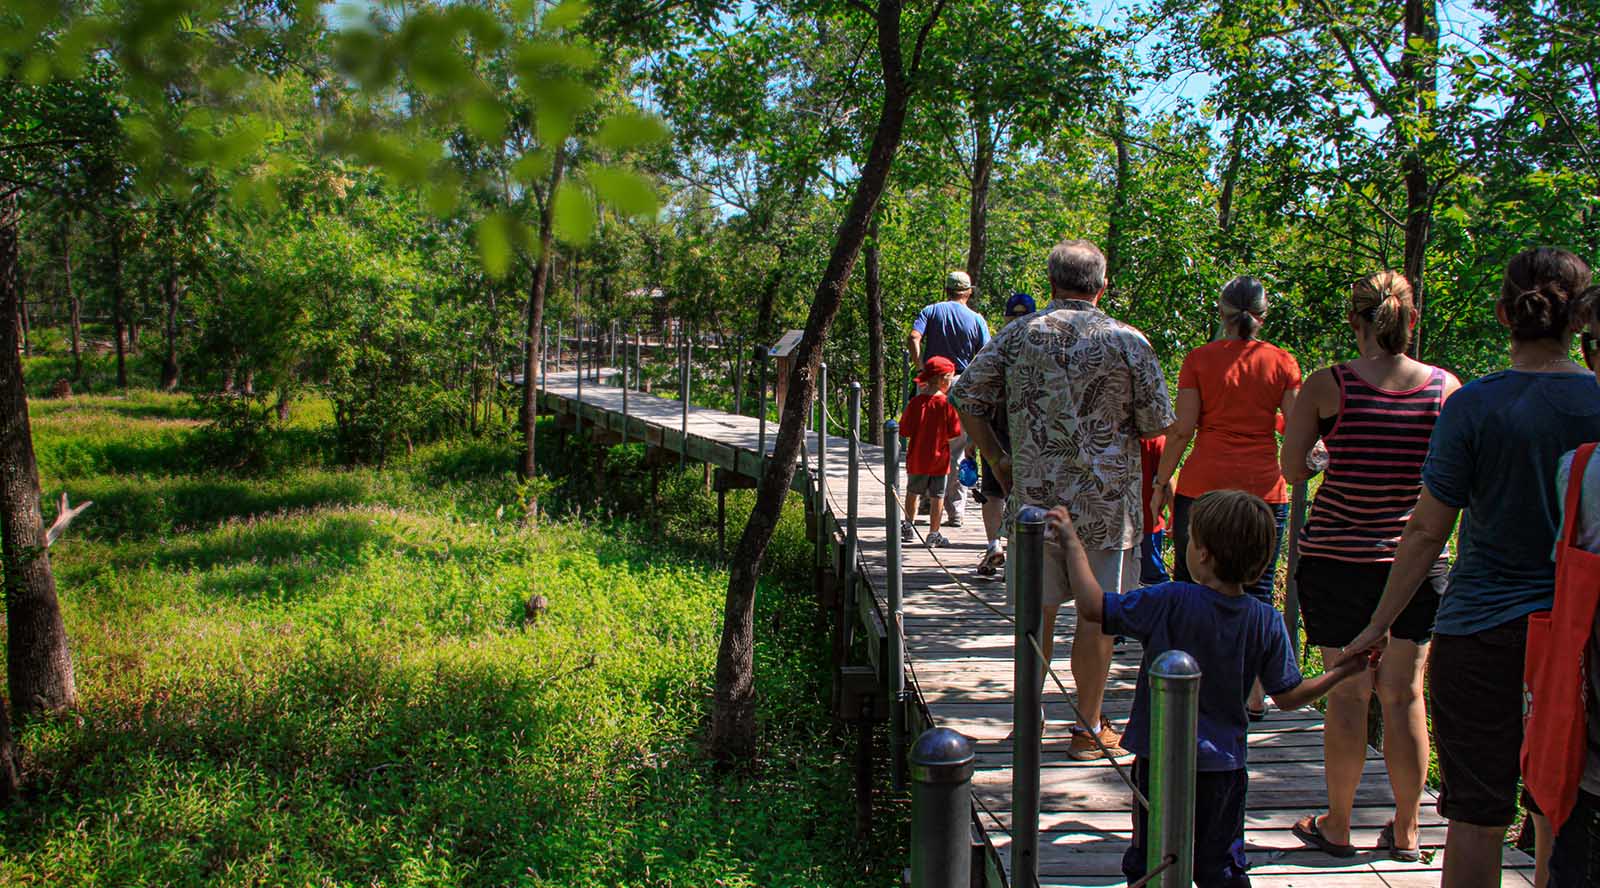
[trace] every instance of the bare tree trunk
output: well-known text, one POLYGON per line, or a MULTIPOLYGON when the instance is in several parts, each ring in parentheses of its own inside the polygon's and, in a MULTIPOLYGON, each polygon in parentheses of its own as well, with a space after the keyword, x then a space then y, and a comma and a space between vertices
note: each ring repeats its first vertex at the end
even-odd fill
POLYGON ((178 318, 183 289, 178 280, 175 269, 170 271, 163 283, 166 308, 165 335, 166 343, 166 352, 162 370, 161 389, 170 392, 178 388, 180 381, 180 370, 178 358, 178 318))
POLYGON ((292 413, 292 392, 288 386, 281 386, 277 392, 277 399, 275 407, 277 418, 280 423, 288 423, 292 413))
POLYGON ((4 699, 0 699, 0 808, 20 796, 20 777, 13 737, 11 733, 4 699))
POLYGON ((31 340, 31 323, 28 306, 27 297, 29 291, 28 278, 25 270, 19 267, 18 271, 19 283, 19 291, 17 319, 24 357, 32 357, 31 340))
MULTIPOLYGON (((1409 127, 1396 127, 1404 133, 1413 131, 1431 114, 1429 98, 1437 88, 1437 64, 1439 36, 1435 0, 1406 0, 1400 71, 1401 85, 1407 96, 1407 111, 1417 116, 1417 122, 1409 127)), ((1403 250, 1403 271, 1413 288, 1416 304, 1420 310, 1426 299, 1425 280, 1427 249, 1432 223, 1431 205, 1433 196, 1427 166, 1416 136, 1402 134, 1402 167, 1407 200, 1403 250)), ((1421 354, 1421 325, 1412 343, 1413 354, 1421 354)))
POLYGON ((975 140, 975 150, 969 208, 969 245, 966 270, 973 283, 975 297, 983 292, 982 275, 986 258, 987 236, 987 220, 995 152, 995 134, 989 110, 982 102, 975 102, 972 111, 975 140))
POLYGON ((1248 126, 1247 117, 1241 112, 1235 118, 1228 149, 1228 159, 1223 171, 1218 206, 1218 230, 1223 234, 1227 234, 1231 229, 1233 222, 1232 206, 1235 193, 1238 171, 1242 156, 1243 141, 1248 126))
MULTIPOLYGON (((17 348, 15 324, 0 324, 0 554, 7 614, 9 693, 18 716, 70 708, 76 703, 73 667, 50 562, 40 507, 40 485, 31 434, 23 372, 17 348)), ((0 202, 0 316, 16 314, 17 292, 18 237, 15 196, 0 202)))
MULTIPOLYGON (((850 205, 837 230, 829 261, 815 292, 803 334, 796 349, 772 462, 759 484, 756 503, 741 536, 732 561, 715 677, 714 705, 709 736, 712 753, 723 763, 750 757, 755 745, 755 699, 753 649, 753 626, 755 594, 762 563, 794 476, 805 423, 815 394, 815 374, 823 345, 839 307, 890 171, 903 129, 911 91, 902 59, 900 24, 904 0, 879 0, 877 16, 877 41, 884 82, 884 99, 871 145, 850 205)), ((929 23, 944 9, 942 0, 931 11, 929 23)))
POLYGON ((879 242, 879 219, 875 213, 864 249, 864 266, 869 344, 868 393, 869 428, 867 438, 873 444, 881 444, 885 415, 885 352, 879 242))
POLYGON ((69 236, 63 235, 62 241, 64 281, 68 305, 70 336, 70 350, 73 366, 73 377, 75 381, 81 378, 82 373, 81 360, 81 300, 74 291, 69 236))
POLYGON ((114 221, 111 235, 110 272, 110 286, 112 301, 112 316, 116 362, 116 381, 119 388, 127 388, 126 355, 126 328, 125 307, 126 295, 124 290, 122 244, 122 227, 120 221, 114 221))
POLYGON ((1121 272, 1125 254, 1122 248, 1124 218, 1127 213, 1127 192, 1131 166, 1126 134, 1126 105, 1118 105, 1118 117, 1112 137, 1116 155, 1114 190, 1108 222, 1107 237, 1107 277, 1112 293, 1120 292, 1123 284, 1121 272))
MULTIPOLYGON (((519 469, 519 476, 525 480, 533 478, 536 471, 536 452, 535 429, 537 414, 537 393, 540 343, 547 290, 553 258, 553 212, 554 195, 564 176, 565 152, 557 147, 546 198, 540 212, 539 253, 535 261, 530 289, 525 340, 523 398, 522 407, 522 430, 525 444, 519 469)), ((530 503, 530 515, 537 506, 537 501, 530 503)))

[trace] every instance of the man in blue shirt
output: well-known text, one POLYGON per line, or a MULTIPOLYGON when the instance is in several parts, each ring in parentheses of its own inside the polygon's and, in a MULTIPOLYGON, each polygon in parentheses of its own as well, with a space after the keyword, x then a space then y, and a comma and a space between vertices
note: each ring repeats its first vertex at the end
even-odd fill
MULTIPOLYGON (((1244 594, 1268 567, 1275 548, 1276 518, 1262 499, 1239 490, 1217 490, 1200 497, 1193 506, 1187 556, 1195 583, 1171 582, 1122 594, 1101 589, 1065 505, 1048 513, 1074 596, 1079 619, 1101 624, 1104 634, 1136 637, 1145 647, 1133 707, 1121 744, 1136 755, 1133 778, 1148 795, 1150 740, 1150 668, 1156 657, 1172 649, 1190 654, 1201 669, 1196 767, 1194 881, 1201 888, 1247 888, 1244 830, 1248 776, 1246 769, 1247 697, 1257 678, 1281 710, 1297 709, 1326 695, 1335 685, 1368 669, 1369 659, 1350 658, 1314 679, 1303 680, 1294 659, 1285 624, 1273 608, 1244 594)), ((1133 841, 1122 862, 1123 873, 1133 883, 1146 873, 1147 810, 1135 806, 1133 841)), ((1302 838, 1318 844, 1315 834, 1302 838)))
MULTIPOLYGON (((949 359, 954 363, 958 378, 979 350, 989 341, 990 335, 986 319, 968 306, 973 292, 973 284, 967 272, 953 271, 947 275, 945 285, 946 301, 925 306, 915 319, 906 342, 913 367, 922 367, 928 358, 936 356, 949 359)), ((951 468, 944 502, 947 514, 946 525, 960 527, 969 492, 959 482, 959 463, 969 448, 967 435, 951 441, 951 468)))

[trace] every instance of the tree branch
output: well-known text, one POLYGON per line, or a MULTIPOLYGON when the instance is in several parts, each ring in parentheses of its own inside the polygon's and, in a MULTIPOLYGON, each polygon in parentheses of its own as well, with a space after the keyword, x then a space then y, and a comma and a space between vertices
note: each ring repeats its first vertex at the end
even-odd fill
POLYGON ((914 79, 919 71, 926 40, 946 4, 947 0, 938 0, 928 18, 924 23, 919 31, 915 44, 909 74, 914 79))
POLYGON ((65 532, 74 519, 93 504, 92 500, 86 501, 75 507, 70 506, 67 493, 63 490, 59 502, 59 512, 51 527, 47 530, 44 544, 47 549, 54 544, 65 532))

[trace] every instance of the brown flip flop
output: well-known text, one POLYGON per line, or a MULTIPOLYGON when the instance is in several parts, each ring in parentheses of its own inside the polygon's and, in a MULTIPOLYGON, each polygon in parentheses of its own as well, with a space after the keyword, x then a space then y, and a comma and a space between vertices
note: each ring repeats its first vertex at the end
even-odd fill
POLYGON ((1419 862, 1421 858, 1421 848, 1400 848, 1395 845, 1394 823, 1391 819, 1381 831, 1376 844, 1376 849, 1387 851, 1390 859, 1400 862, 1419 862))
POLYGON ((1336 858, 1348 858, 1357 855, 1357 850, 1353 845, 1334 843, 1320 831, 1319 816, 1311 813, 1292 826, 1292 833, 1303 841, 1336 858))

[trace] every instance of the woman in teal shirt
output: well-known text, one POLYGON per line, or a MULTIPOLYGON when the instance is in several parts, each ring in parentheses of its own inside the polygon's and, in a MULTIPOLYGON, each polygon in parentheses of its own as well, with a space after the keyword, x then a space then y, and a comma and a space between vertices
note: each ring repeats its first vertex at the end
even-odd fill
MULTIPOLYGON (((1516 255, 1507 268, 1495 314, 1511 334, 1511 367, 1466 384, 1445 404, 1431 437, 1420 500, 1402 536, 1381 602, 1368 628, 1345 649, 1352 654, 1384 645, 1389 629, 1440 554, 1459 515, 1462 519, 1456 562, 1437 613, 1429 676, 1433 721, 1442 781, 1439 810, 1449 823, 1442 885, 1498 885, 1504 832, 1516 816, 1522 734, 1522 681, 1528 613, 1551 607, 1555 572, 1550 556, 1561 512, 1554 481, 1561 455, 1600 435, 1600 392, 1591 373, 1571 359, 1575 303, 1592 278, 1588 265, 1573 253, 1553 248, 1538 248, 1516 255)), ((1550 849, 1547 824, 1537 815, 1541 868, 1550 849)))

